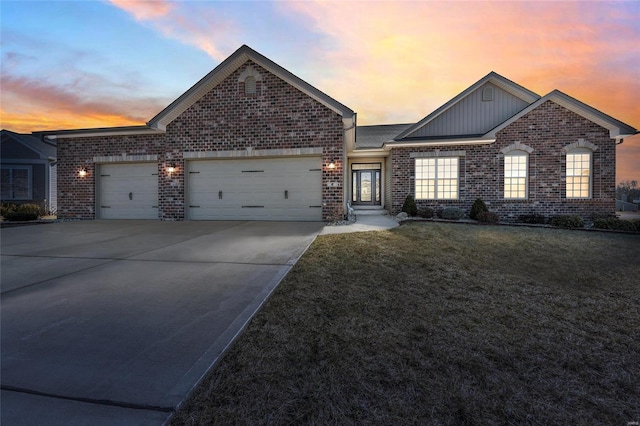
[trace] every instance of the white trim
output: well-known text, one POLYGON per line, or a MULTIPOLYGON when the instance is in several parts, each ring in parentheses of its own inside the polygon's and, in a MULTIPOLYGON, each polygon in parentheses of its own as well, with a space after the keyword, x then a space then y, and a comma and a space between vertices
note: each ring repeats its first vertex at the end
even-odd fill
POLYGON ((231 150, 209 151, 183 152, 183 157, 185 160, 200 159, 237 158, 268 157, 301 156, 315 156, 323 154, 323 147, 304 148, 284 149, 261 149, 257 150, 250 147, 244 150, 231 150))
POLYGON ((463 145, 486 145, 494 143, 496 141, 496 137, 491 139, 473 139, 451 140, 443 141, 423 140, 419 140, 408 142, 402 142, 400 143, 396 142, 385 144, 385 148, 391 148, 389 149, 398 148, 410 147, 423 146, 440 146, 463 145))
POLYGON ((99 156, 93 157, 93 163, 107 163, 130 162, 149 162, 158 161, 158 155, 131 155, 124 153, 119 156, 99 156))

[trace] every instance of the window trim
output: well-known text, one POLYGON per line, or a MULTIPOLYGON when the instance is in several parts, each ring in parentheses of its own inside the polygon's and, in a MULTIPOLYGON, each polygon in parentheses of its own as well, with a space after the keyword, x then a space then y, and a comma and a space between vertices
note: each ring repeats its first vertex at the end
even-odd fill
POLYGON ((31 200, 33 199, 33 174, 32 165, 2 165, 1 168, 3 170, 9 170, 10 178, 9 188, 10 194, 8 198, 2 197, 3 200, 14 200, 18 201, 31 200), (27 197, 15 197, 14 185, 13 183, 14 179, 14 175, 13 171, 18 169, 23 170, 27 170, 27 197))
POLYGON ((438 156, 436 157, 419 157, 415 158, 414 167, 414 195, 416 200, 436 200, 440 201, 453 200, 460 200, 460 158, 456 156, 444 156, 442 157, 438 156), (455 180, 455 197, 449 198, 442 198, 439 193, 438 188, 439 187, 438 183, 440 179, 446 179, 438 177, 439 162, 446 160, 456 160, 456 171, 455 178, 446 178, 455 180), (429 178, 418 178, 418 172, 419 162, 428 161, 434 161, 435 176, 433 179, 429 178), (434 180, 433 198, 419 196, 417 188, 418 188, 418 181, 434 180))
POLYGON ((503 162, 503 198, 506 200, 527 200, 529 192, 529 154, 527 151, 515 149, 510 151, 504 155, 503 162), (507 157, 523 157, 525 162, 525 177, 507 177, 507 166, 506 161, 507 157), (520 197, 511 196, 507 196, 507 190, 506 192, 507 183, 507 179, 524 179, 525 186, 524 191, 524 196, 520 197))
MULTIPOLYGON (((593 189, 593 150, 583 147, 568 149, 565 156, 565 168, 564 172, 565 178, 565 194, 564 192, 565 199, 574 200, 581 200, 592 199, 593 189), (569 157, 576 155, 585 155, 585 154, 589 156, 588 165, 589 165, 588 174, 588 196, 569 196, 569 177, 579 177, 582 175, 569 175, 569 157)), ((575 189, 571 192, 574 193, 575 189)))

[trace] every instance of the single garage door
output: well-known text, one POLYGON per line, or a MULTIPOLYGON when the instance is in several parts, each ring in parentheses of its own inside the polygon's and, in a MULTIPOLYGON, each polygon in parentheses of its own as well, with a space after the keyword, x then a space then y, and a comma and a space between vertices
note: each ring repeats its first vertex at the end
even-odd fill
POLYGON ((194 220, 267 220, 318 221, 322 219, 322 174, 320 157, 298 157, 290 158, 191 161, 188 165, 188 218, 194 220))
POLYGON ((157 163, 132 163, 130 164, 104 164, 99 166, 99 181, 98 185, 99 201, 98 205, 99 211, 98 218, 103 219, 158 219, 158 168, 157 163))

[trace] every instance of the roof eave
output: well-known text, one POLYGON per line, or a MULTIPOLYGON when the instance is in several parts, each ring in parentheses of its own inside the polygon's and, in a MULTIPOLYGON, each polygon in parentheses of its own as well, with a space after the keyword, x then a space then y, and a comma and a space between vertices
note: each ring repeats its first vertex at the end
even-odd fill
POLYGON ((389 142, 385 144, 385 148, 398 148, 422 146, 441 146, 464 145, 485 145, 493 143, 497 140, 493 137, 482 137, 480 138, 471 138, 449 139, 421 139, 389 142))
POLYGON ((140 126, 130 126, 116 127, 98 128, 84 129, 62 130, 45 131, 33 132, 34 135, 41 135, 53 140, 61 138, 77 138, 88 137, 133 135, 154 134, 165 133, 162 130, 151 128, 145 124, 140 126))

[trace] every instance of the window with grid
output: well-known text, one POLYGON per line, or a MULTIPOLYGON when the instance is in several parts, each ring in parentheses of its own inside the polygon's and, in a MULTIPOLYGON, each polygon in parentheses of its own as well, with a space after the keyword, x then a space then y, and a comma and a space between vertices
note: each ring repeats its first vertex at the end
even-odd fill
POLYGON ((521 153, 515 153, 504 156, 504 199, 523 199, 527 198, 527 171, 528 155, 521 153))
POLYGON ((590 186, 591 188, 591 152, 572 152, 566 155, 566 198, 589 198, 591 195, 590 186))
POLYGON ((458 158, 417 158, 415 164, 415 199, 458 199, 458 193, 459 171, 458 158))
POLYGON ((31 166, 3 166, 1 169, 1 199, 6 200, 29 200, 32 198, 31 177, 31 166))

